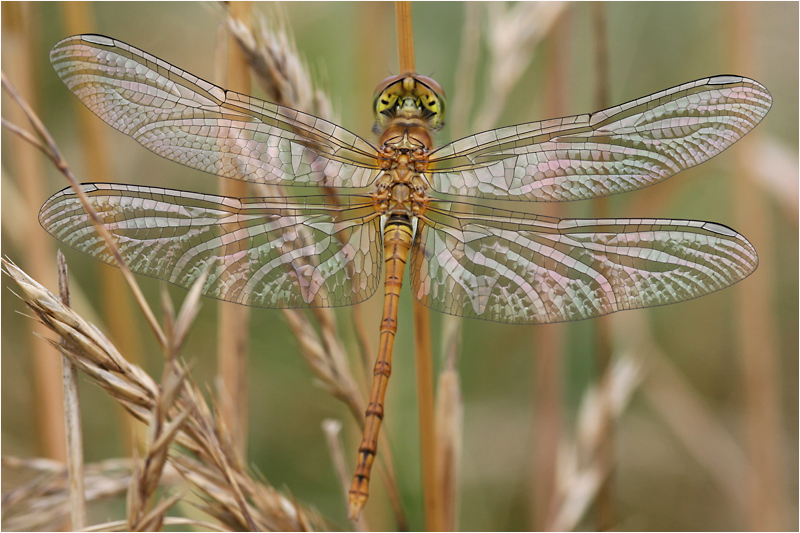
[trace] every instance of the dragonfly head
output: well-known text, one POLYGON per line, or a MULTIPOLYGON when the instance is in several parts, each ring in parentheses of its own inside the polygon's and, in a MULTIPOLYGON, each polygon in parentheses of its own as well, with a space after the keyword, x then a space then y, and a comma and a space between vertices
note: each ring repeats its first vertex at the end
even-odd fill
POLYGON ((445 98, 444 91, 438 83, 431 78, 410 73, 390 77, 381 82, 376 89, 373 104, 373 110, 376 121, 376 131, 384 130, 394 118, 415 118, 423 120, 432 131, 439 130, 444 125, 445 105, 445 98))

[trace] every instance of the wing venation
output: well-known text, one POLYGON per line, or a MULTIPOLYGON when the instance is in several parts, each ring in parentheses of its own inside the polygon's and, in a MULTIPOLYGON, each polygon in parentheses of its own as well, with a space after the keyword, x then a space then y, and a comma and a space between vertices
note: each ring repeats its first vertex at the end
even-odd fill
POLYGON ((761 121, 771 107, 771 96, 764 86, 753 80, 737 76, 717 76, 688 83, 598 112, 501 128, 461 139, 432 152, 428 176, 433 189, 441 193, 474 197, 534 201, 567 201, 588 199, 635 190, 655 184, 717 155, 741 138, 761 121))
POLYGON ((375 146, 344 129, 320 118, 216 86, 149 54, 117 40, 95 35, 80 35, 61 40, 50 52, 51 63, 63 82, 87 107, 107 123, 159 155, 190 167, 228 178, 263 184, 345 187, 366 187, 378 175, 375 146))
MULTIPOLYGON (((95 183, 82 186, 106 228, 111 232, 123 257, 133 272, 167 281, 188 289, 206 268, 210 268, 210 275, 202 291, 206 296, 250 306, 271 308, 330 307, 354 304, 369 298, 379 285, 383 250, 380 243, 379 223, 369 197, 341 196, 335 201, 327 196, 284 198, 234 198, 141 186, 95 183)), ((58 240, 103 262, 114 265, 114 259, 72 190, 65 189, 48 199, 39 214, 41 225, 58 240)))
POLYGON ((757 252, 744 237, 729 228, 714 223, 686 220, 642 219, 617 219, 591 220, 551 218, 458 203, 444 209, 432 203, 418 229, 416 246, 412 248, 411 275, 412 292, 421 303, 438 311, 454 315, 515 324, 540 324, 591 318, 622 310, 658 306, 692 299, 730 286, 752 273, 758 264, 757 252))

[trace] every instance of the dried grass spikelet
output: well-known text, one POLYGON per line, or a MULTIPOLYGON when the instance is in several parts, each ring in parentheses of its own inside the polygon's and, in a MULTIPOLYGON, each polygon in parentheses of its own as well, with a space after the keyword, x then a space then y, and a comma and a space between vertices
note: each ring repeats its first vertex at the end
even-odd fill
POLYGON ((292 332, 299 341, 302 355, 317 377, 319 386, 334 397, 344 402, 357 418, 363 417, 363 405, 359 396, 357 386, 352 376, 345 354, 344 348, 338 338, 332 312, 314 313, 320 324, 322 339, 306 315, 298 311, 294 311, 284 315, 292 332))
MULTIPOLYGON (((64 525, 70 511, 69 494, 69 484, 67 478, 67 465, 55 460, 37 458, 33 459, 4 456, 1 462, 6 473, 12 472, 30 479, 17 485, 9 491, 3 494, 3 516, 2 529, 6 531, 53 531, 64 525)), ((129 459, 111 459, 95 463, 86 464, 84 470, 86 502, 97 502, 122 496, 129 487, 133 462, 129 459)), ((160 476, 161 486, 177 486, 183 483, 182 476, 168 464, 160 476)))
MULTIPOLYGON (((297 51, 292 36, 279 13, 271 24, 262 16, 256 30, 229 15, 226 20, 228 29, 244 51, 252 70, 270 100, 281 105, 312 114, 328 120, 334 120, 330 99, 325 91, 315 86, 306 62, 297 51)), ((363 420, 364 403, 359 394, 358 386, 353 377, 342 339, 339 334, 334 311, 328 308, 314 308, 309 311, 319 329, 314 327, 308 314, 296 309, 288 309, 282 311, 294 335, 298 339, 302 355, 317 377, 319 385, 328 393, 345 403, 358 421, 363 420)), ((283 196, 282 188, 256 186, 254 191, 263 196, 283 196)), ((335 197, 335 189, 321 187, 328 196, 335 197)))
POLYGON ((448 367, 441 372, 438 379, 436 410, 436 459, 435 463, 438 471, 436 478, 442 509, 443 527, 444 531, 453 531, 457 529, 457 524, 459 493, 459 479, 458 472, 462 449, 463 423, 463 415, 464 409, 458 371, 453 367, 448 367))
POLYGON ((175 317, 173 306, 165 290, 162 290, 166 345, 166 356, 162 380, 147 424, 148 430, 145 457, 139 461, 138 450, 134 449, 133 469, 127 497, 127 514, 126 529, 133 531, 148 531, 161 530, 169 508, 182 498, 182 494, 163 495, 156 501, 156 494, 172 443, 190 413, 185 407, 175 405, 188 373, 187 369, 176 364, 176 356, 180 351, 199 308, 199 296, 208 274, 207 269, 197 280, 185 300, 179 316, 175 317))
POLYGON ((603 481, 608 473, 604 463, 599 459, 598 452, 603 444, 602 437, 608 433, 603 429, 618 419, 627 406, 632 394, 642 380, 640 366, 631 354, 625 354, 617 358, 607 374, 603 376, 599 386, 589 388, 584 394, 578 416, 575 442, 565 442, 559 449, 556 482, 555 505, 547 521, 547 530, 564 531, 574 530, 594 500, 603 481))
MULTIPOLYGON (((150 447, 174 467, 201 492, 204 498, 204 509, 232 530, 256 529, 263 530, 300 531, 324 528, 323 520, 300 505, 291 497, 280 493, 263 480, 255 480, 242 465, 237 453, 226 438, 226 429, 220 426, 196 386, 182 376, 186 371, 176 362, 177 375, 173 378, 177 383, 170 393, 175 399, 166 399, 172 407, 166 411, 168 421, 150 447), (173 438, 179 446, 167 449, 165 443, 173 438)), ((5 271, 22 289, 22 298, 43 324, 61 337, 64 342, 48 341, 140 421, 147 422, 157 406, 160 393, 158 384, 138 366, 128 363, 98 329, 83 319, 10 261, 3 260, 5 271)), ((153 480, 140 474, 138 484, 143 485, 153 480)), ((167 501, 155 509, 160 514, 164 505, 175 502, 167 501)), ((175 338, 181 338, 184 331, 179 326, 175 338)), ((187 322, 179 316, 175 324, 187 322)), ((148 527, 154 525, 152 521, 144 520, 148 527)), ((165 398, 161 398, 163 409, 166 405, 165 398)))
POLYGON ((513 4, 498 2, 486 3, 487 17, 487 35, 486 39, 489 55, 488 61, 489 73, 484 78, 486 82, 484 92, 487 96, 473 125, 476 130, 483 131, 495 125, 511 91, 532 60, 535 47, 546 35, 567 5, 562 2, 524 2, 513 4))
POLYGON ((271 25, 262 15, 258 20, 258 27, 254 29, 229 15, 226 20, 228 29, 244 52, 260 86, 266 93, 270 101, 315 115, 328 120, 333 120, 332 107, 328 93, 316 86, 310 73, 307 63, 297 51, 294 39, 282 15, 278 14, 272 19, 276 21, 271 25))

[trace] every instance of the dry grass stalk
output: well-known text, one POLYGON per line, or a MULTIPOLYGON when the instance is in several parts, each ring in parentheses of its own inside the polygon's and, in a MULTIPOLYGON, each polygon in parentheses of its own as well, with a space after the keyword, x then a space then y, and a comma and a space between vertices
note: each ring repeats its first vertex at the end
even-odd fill
MULTIPOLYGON (((321 334, 317 332, 311 322, 305 314, 297 310, 285 310, 284 315, 292 332, 299 341, 302 355, 317 377, 319 386, 327 392, 344 403, 353 415, 359 428, 363 429, 364 421, 365 404, 352 377, 348 361, 345 356, 345 350, 337 331, 334 313, 329 309, 312 309, 313 314, 317 319, 321 334)), ((384 432, 380 436, 381 453, 377 465, 386 484, 388 493, 399 528, 406 523, 397 486, 389 442, 384 432)))
POLYGON ((350 373, 349 367, 344 356, 344 348, 338 340, 330 322, 325 321, 326 331, 322 333, 328 342, 323 342, 313 325, 306 315, 301 312, 294 311, 284 315, 292 332, 300 343, 301 354, 318 378, 318 385, 329 394, 345 403, 356 419, 363 418, 363 401, 359 395, 357 386, 350 373))
MULTIPOLYGON (((219 302, 217 318, 217 373, 216 382, 221 413, 243 458, 247 456, 247 439, 249 423, 248 372, 250 308, 228 302, 219 302)), ((251 93, 250 72, 247 59, 241 49, 234 44, 229 32, 218 32, 217 50, 226 50, 225 58, 218 56, 224 66, 225 74, 218 79, 227 88, 246 94, 251 93)), ((250 188, 247 182, 219 177, 219 194, 230 197, 244 197, 250 195, 250 188)), ((252 2, 230 2, 225 4, 228 11, 248 25, 251 17, 252 2)), ((231 245, 243 251, 244 243, 238 242, 231 245)), ((225 231, 236 231, 235 224, 227 227, 225 231)), ((226 139, 221 138, 217 142, 224 145, 226 139)))
MULTIPOLYGON (((456 74, 457 85, 460 89, 454 102, 451 119, 456 135, 463 135, 495 126, 511 92, 532 59, 535 47, 543 40, 566 7, 563 3, 523 3, 514 5, 499 3, 483 6, 476 4, 467 5, 466 18, 461 43, 461 52, 456 74), (478 61, 481 39, 482 19, 486 19, 484 39, 489 50, 488 65, 489 74, 480 77, 485 80, 484 94, 488 95, 479 107, 474 121, 469 122, 469 109, 473 107, 474 89, 478 75, 478 61), (488 17, 482 14, 484 8, 488 17)), ((438 483, 443 503, 446 529, 454 529, 456 525, 458 476, 457 469, 461 446, 461 425, 463 418, 463 403, 460 397, 460 386, 455 366, 461 329, 460 321, 446 316, 443 349, 446 361, 451 361, 440 376, 437 397, 437 429, 439 433, 437 448, 440 476, 438 483)), ((556 447, 553 443, 554 456, 556 447)))
POLYGON ((436 415, 433 376, 433 358, 431 344, 430 310, 415 300, 413 306, 415 354, 415 366, 420 435, 421 462, 425 515, 426 531, 441 531, 444 527, 443 509, 437 476, 439 471, 437 448, 436 415))
MULTIPOLYGON (((747 480, 749 491, 747 528, 755 530, 778 530, 786 528, 791 514, 785 496, 785 476, 780 458, 784 440, 782 409, 779 392, 781 388, 778 333, 776 325, 780 322, 777 313, 774 262, 774 218, 770 216, 771 206, 763 192, 743 170, 747 163, 747 151, 739 149, 735 154, 735 166, 734 209, 742 226, 746 224, 748 237, 759 252, 761 263, 760 270, 746 283, 740 285, 736 292, 737 349, 740 357, 744 400, 743 411, 746 436, 746 451, 752 467, 747 480)), ((726 34, 731 63, 737 72, 757 72, 754 56, 757 30, 752 6, 744 5, 726 6, 726 21, 737 37, 726 34)), ((764 131, 760 130, 754 133, 759 136, 764 131)))
POLYGON ((183 496, 178 494, 152 502, 155 497, 172 442, 189 414, 188 410, 182 410, 176 403, 188 372, 176 364, 176 358, 181 349, 199 309, 199 296, 208 274, 207 269, 196 281, 184 302, 179 315, 175 317, 173 305, 167 294, 166 289, 162 289, 162 306, 164 313, 166 343, 166 356, 162 379, 152 412, 149 417, 145 459, 141 462, 138 458, 138 451, 134 449, 133 473, 128 493, 127 506, 127 529, 134 531, 149 531, 162 529, 166 511, 183 496))
MULTIPOLYGON (((53 459, 66 460, 63 394, 62 390, 63 372, 59 360, 53 357, 49 347, 29 339, 31 343, 26 350, 31 354, 30 361, 31 383, 33 387, 30 398, 32 403, 37 445, 43 455, 53 459)), ((2 44, 3 70, 15 80, 21 93, 35 106, 41 93, 40 74, 38 70, 40 51, 39 4, 21 2, 2 5, 2 44)), ((9 155, 3 161, 3 169, 10 173, 20 194, 18 199, 20 208, 36 211, 47 190, 45 162, 37 155, 35 148, 21 139, 12 136, 3 139, 9 155)), ((39 224, 22 224, 20 219, 14 219, 5 234, 18 234, 24 244, 16 249, 19 259, 39 278, 54 287, 56 278, 52 263, 54 248, 52 241, 39 238, 39 224)), ((3 116, 21 124, 25 119, 21 109, 11 104, 3 108, 3 116)), ((36 334, 46 333, 37 329, 36 334)), ((3 197, 6 191, 4 183, 3 197)))
MULTIPOLYGON (((135 417, 144 422, 149 422, 161 401, 162 412, 168 403, 172 405, 166 417, 169 421, 152 440, 153 464, 166 459, 205 495, 204 509, 232 530, 304 530, 322 528, 321 520, 304 509, 291 498, 283 495, 262 481, 257 481, 244 469, 240 458, 231 444, 227 430, 219 425, 197 387, 187 380, 182 380, 182 387, 170 386, 165 399, 158 384, 140 368, 127 362, 101 332, 70 309, 62 305, 51 293, 13 264, 4 259, 5 270, 21 287, 24 301, 46 326, 65 340, 63 344, 49 341, 135 417), (165 456, 166 444, 172 437, 180 447, 173 447, 165 456)), ((187 298, 187 305, 171 327, 169 346, 180 348, 191 320, 190 313, 196 310, 196 303, 190 303, 199 297, 199 286, 195 286, 187 298)), ((175 361, 176 375, 166 380, 178 380, 186 371, 175 361)), ((141 479, 150 484, 153 478, 144 468, 141 479)), ((162 512, 162 506, 153 511, 162 512)))
MULTIPOLYGON (((78 383, 78 369, 68 358, 62 355, 63 386, 64 396, 64 413, 66 433, 67 461, 69 474, 70 488, 69 493, 71 526, 72 530, 83 529, 86 525, 83 444, 78 383)), ((67 307, 71 306, 68 276, 67 262, 59 249, 57 256, 59 291, 60 301, 67 307)))
POLYGON ((332 119, 332 105, 326 92, 315 86, 307 64, 297 51, 293 36, 284 21, 284 17, 279 14, 274 17, 275 23, 270 25, 263 16, 258 19, 258 26, 255 30, 240 20, 231 16, 227 18, 227 28, 243 51, 253 73, 270 101, 319 116, 326 119, 332 119))
POLYGON ((596 499, 602 484, 608 473, 608 465, 599 454, 607 428, 619 418, 629 402, 632 394, 642 380, 640 367, 631 354, 621 354, 601 379, 599 386, 588 389, 583 397, 578 417, 575 442, 567 442, 561 447, 557 469, 557 480, 555 504, 547 521, 547 530, 568 531, 575 529, 588 509, 596 499))
MULTIPOLYGON (((604 464, 599 468, 607 473, 595 499, 595 528, 599 530, 611 530, 617 523, 613 485, 614 479, 614 443, 615 433, 613 424, 607 424, 603 430, 604 434, 598 438, 602 444, 597 453, 598 461, 604 464)), ((591 14, 595 73, 594 102, 598 110, 609 107, 610 82, 607 29, 607 6, 603 2, 591 3, 591 14)), ((594 320, 594 356, 598 374, 602 375, 608 372, 612 363, 612 348, 610 334, 612 317, 604 316, 594 320)), ((609 197, 603 197, 592 202, 593 216, 597 218, 609 218, 609 197)))
POLYGON ((327 419, 322 422, 322 428, 325 435, 329 450, 331 454, 332 461, 342 488, 343 502, 346 505, 350 480, 345 461, 340 435, 342 427, 342 423, 338 420, 332 419, 327 419))
POLYGON ((399 70, 400 73, 408 73, 416 71, 415 64, 413 37, 411 1, 395 1, 395 8, 396 30, 398 42, 399 70))
POLYGON ((435 478, 437 485, 436 489, 441 509, 441 531, 457 531, 459 489, 459 467, 462 449, 463 423, 464 408, 460 384, 460 378, 456 366, 456 350, 451 350, 445 361, 445 367, 438 378, 435 427, 436 431, 435 449, 436 459, 435 463, 437 470, 435 478))
MULTIPOLYGON (((188 526, 193 528, 208 529, 212 531, 230 531, 227 529, 221 528, 215 524, 208 522, 186 518, 176 517, 166 517, 163 522, 162 526, 188 526)), ((119 521, 112 521, 86 528, 82 531, 90 532, 117 531, 129 531, 127 520, 121 520, 119 521)))
MULTIPOLYGON (((227 28, 238 44, 256 77, 266 92, 268 99, 276 103, 306 112, 318 114, 324 118, 329 118, 330 103, 324 92, 315 89, 306 62, 301 58, 294 45, 294 40, 279 15, 274 29, 261 17, 257 31, 230 14, 226 20, 227 28)), ((343 345, 339 337, 333 312, 329 309, 314 309, 313 313, 320 326, 322 337, 315 331, 307 317, 301 311, 290 309, 283 312, 301 346, 304 357, 324 385, 324 389, 347 404, 352 410, 356 407, 361 411, 357 386, 353 380, 343 345)), ((261 196, 283 196, 284 192, 280 187, 262 186, 254 189, 261 196)))
MULTIPOLYGON (((141 361, 143 351, 141 331, 135 316, 136 312, 131 300, 131 295, 125 286, 125 281, 114 269, 98 268, 95 271, 99 290, 100 304, 99 309, 103 316, 104 329, 118 345, 125 346, 126 356, 131 362, 137 363, 141 361)), ((99 119, 76 98, 70 98, 70 103, 78 124, 75 134, 79 136, 78 142, 85 172, 81 177, 83 182, 101 182, 108 181, 113 172, 109 162, 110 154, 108 144, 107 125, 99 119)), ((64 2, 57 5, 62 14, 66 35, 75 35, 97 30, 94 18, 95 6, 89 2, 64 2)), ((144 444, 145 436, 142 426, 123 414, 119 413, 120 430, 136 436, 129 441, 131 445, 144 444)), ((35 211, 30 220, 35 221, 37 217, 35 211)), ((84 310, 88 308, 79 304, 77 307, 84 310)), ((84 311, 84 317, 92 319, 84 311)), ((76 286, 73 280, 73 293, 76 286)))
MULTIPOLYGON (((534 530, 543 530, 554 497, 557 457, 563 428, 564 404, 564 362, 566 358, 566 340, 573 325, 562 323, 533 329, 533 385, 532 396, 533 404, 531 426, 535 439, 531 448, 531 468, 530 473, 531 501, 529 519, 529 527, 534 530)), ((573 22, 573 9, 567 8, 559 20, 557 30, 549 33, 544 43, 542 59, 546 73, 542 82, 542 108, 544 117, 556 117, 568 114, 567 103, 571 79, 570 58, 573 22)), ((565 215, 565 206, 558 203, 542 204, 541 214, 560 218, 565 215)))
MULTIPOLYGON (((431 345, 430 310, 414 299, 413 306, 415 357, 415 367, 419 416, 422 479, 423 485, 425 525, 427 531, 440 531, 443 527, 442 507, 437 482, 435 410, 433 370, 433 359, 431 345)), ((414 44, 411 1, 395 1, 396 32, 398 43, 398 60, 400 73, 415 73, 414 44)), ((352 506, 350 514, 354 519, 352 506)))

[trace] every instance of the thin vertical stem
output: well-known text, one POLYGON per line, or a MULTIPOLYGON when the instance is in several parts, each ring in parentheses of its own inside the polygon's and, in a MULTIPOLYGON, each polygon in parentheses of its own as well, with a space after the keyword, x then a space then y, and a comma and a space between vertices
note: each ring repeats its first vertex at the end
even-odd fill
POLYGON ((399 65, 400 73, 411 73, 416 71, 415 66, 411 5, 411 1, 395 1, 396 22, 398 43, 399 65))
MULTIPOLYGON (((533 356, 533 430, 531 482, 532 503, 531 530, 542 531, 547 528, 547 520, 551 508, 556 505, 556 469, 559 446, 562 437, 561 430, 563 411, 563 367, 565 339, 570 324, 552 324, 532 329, 535 345, 533 356)), ((544 81, 544 117, 566 116, 567 99, 570 85, 568 68, 572 35, 570 9, 560 19, 558 30, 549 33, 544 51, 547 74, 544 81)), ((564 204, 552 203, 544 206, 543 214, 556 217, 563 216, 564 204)))
MULTIPOLYGON (((125 288, 125 282, 116 270, 102 267, 98 269, 103 318, 110 332, 110 338, 116 345, 124 347, 126 359, 134 363, 140 362, 141 347, 140 336, 131 304, 130 295, 125 288)), ((108 157, 107 136, 102 132, 107 126, 75 98, 69 98, 77 112, 81 140, 80 144, 86 171, 86 181, 95 182, 108 181, 111 173, 108 157)), ((94 30, 95 26, 89 2, 81 1, 63 3, 58 6, 62 9, 67 34, 72 35, 94 30)), ((143 426, 119 409, 119 422, 125 429, 125 434, 136 436, 135 441, 144 444, 145 435, 143 426)), ((127 444, 132 440, 123 439, 127 444)))
MULTIPOLYGON (((737 285, 736 294, 737 345, 741 358, 744 395, 744 418, 746 434, 746 451, 751 466, 747 498, 749 521, 744 528, 765 531, 792 528, 786 521, 788 515, 783 494, 784 482, 781 465, 781 424, 779 391, 780 387, 776 326, 779 321, 773 314, 775 277, 772 245, 775 228, 770 227, 770 208, 763 192, 742 169, 748 168, 747 158, 752 156, 753 137, 749 137, 735 152, 734 210, 741 226, 747 227, 746 234, 758 251, 760 262, 758 269, 747 281, 737 285)), ((730 51, 730 63, 733 71, 747 75, 756 69, 753 59, 753 8, 746 4, 725 6, 728 26, 736 34, 727 37, 726 49, 730 51)), ((761 135, 758 130, 753 135, 761 135)))
MULTIPOLYGON (((436 460, 435 411, 433 369, 430 330, 430 310, 415 300, 413 306, 415 330, 415 360, 418 402, 420 423, 421 457, 426 531, 440 531, 442 527, 442 517, 436 478, 437 469, 436 460)), ((395 2, 399 61, 399 68, 401 73, 415 72, 411 3, 406 1, 395 2)))
MULTIPOLYGON (((595 503, 596 528, 601 531, 607 531, 613 529, 616 523, 613 486, 614 474, 614 429, 611 423, 604 426, 597 453, 600 469, 607 474, 598 492, 595 503)), ((591 6, 591 13, 594 42, 595 83, 596 109, 603 109, 609 106, 609 71, 607 29, 607 5, 603 2, 593 2, 591 6)), ((612 361, 612 345, 610 336, 611 326, 611 317, 606 316, 595 319, 595 355, 597 366, 596 371, 598 376, 604 376, 609 373, 612 361)), ((608 218, 608 198, 601 198, 594 202, 596 218, 608 218)))
POLYGON ((426 528, 427 531, 442 531, 442 521, 440 500, 437 482, 435 408, 431 343, 430 330, 430 310, 415 300, 414 304, 415 344, 415 359, 418 403, 420 423, 421 460, 426 528))
MULTIPOLYGON (((224 422, 230 430, 242 458, 246 458, 248 426, 247 377, 249 307, 220 301, 219 308, 218 339, 218 372, 222 387, 220 394, 220 408, 224 422)), ((227 85, 230 89, 244 93, 250 93, 250 75, 247 61, 239 46, 229 36, 227 62, 227 85)), ((221 192, 223 196, 242 197, 247 196, 247 185, 244 181, 221 179, 221 192)), ((249 25, 252 3, 236 1, 228 4, 231 16, 249 25)))
POLYGON ((460 350, 461 324, 458 318, 449 315, 444 319, 442 348, 443 358, 443 368, 438 378, 435 427, 436 431, 436 471, 437 494, 441 517, 440 524, 442 531, 458 531, 459 469, 462 447, 463 423, 463 401, 461 393, 460 377, 457 369, 460 350))
MULTIPOLYGON (((62 370, 50 347, 46 343, 36 342, 31 346, 33 367, 35 418, 37 427, 39 452, 46 457, 62 461, 66 460, 64 445, 66 434, 63 415, 62 370)), ((17 61, 6 61, 3 66, 7 76, 14 79, 19 88, 19 92, 34 107, 37 100, 35 92, 37 86, 33 69, 39 62, 35 60, 37 51, 34 22, 39 19, 29 13, 31 9, 40 9, 38 5, 26 3, 3 3, 3 58, 16 57, 17 61)), ((9 140, 14 158, 9 162, 20 192, 29 212, 37 213, 43 199, 47 197, 43 176, 42 161, 35 148, 17 135, 12 135, 9 140)), ((51 264, 53 252, 52 239, 42 237, 38 224, 30 226, 31 233, 25 236, 25 246, 20 251, 24 258, 25 265, 36 279, 51 287, 57 283, 52 269, 47 266, 51 264)), ((24 109, 10 104, 6 109, 9 120, 20 125, 25 122, 24 109)), ((47 329, 37 324, 34 328, 36 335, 46 336, 47 329)))
MULTIPOLYGON (((78 385, 78 368, 62 353, 62 369, 64 393, 64 414, 66 434, 67 463, 70 489, 69 493, 70 505, 71 530, 76 531, 85 528, 87 523, 85 498, 83 446, 78 385)), ((64 257, 59 249, 57 256, 59 291, 59 297, 62 303, 67 307, 71 306, 69 290, 67 265, 64 257)))

